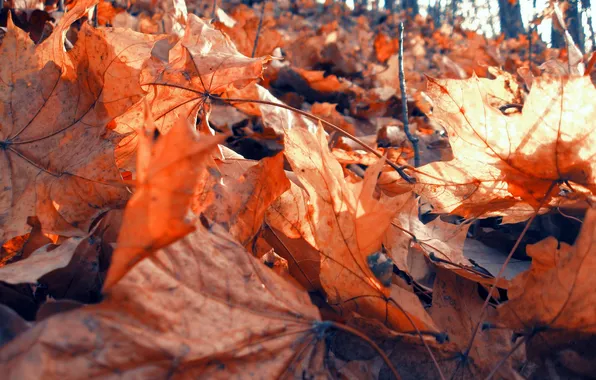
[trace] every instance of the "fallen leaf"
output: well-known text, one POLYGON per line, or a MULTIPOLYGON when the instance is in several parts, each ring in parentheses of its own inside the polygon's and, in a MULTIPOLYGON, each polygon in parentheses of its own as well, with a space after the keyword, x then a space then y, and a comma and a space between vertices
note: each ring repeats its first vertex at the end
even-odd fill
MULTIPOLYGON (((271 55, 276 47, 283 47, 283 37, 275 28, 276 24, 274 18, 268 15, 262 18, 244 4, 233 8, 230 17, 237 22, 233 26, 228 26, 223 23, 217 22, 215 26, 229 36, 240 52, 246 56, 253 56, 253 51, 258 31, 258 42, 254 56, 271 55)), ((263 6, 268 5, 265 2, 263 6)))
POLYGON ((210 207, 203 211, 204 215, 214 221, 225 226, 238 242, 245 246, 253 239, 262 226, 266 210, 269 206, 273 202, 291 186, 286 177, 283 168, 283 155, 279 154, 273 157, 265 158, 243 172, 237 173, 232 169, 229 160, 223 161, 219 167, 220 177, 214 187, 208 191, 214 191, 214 198, 210 207))
POLYGON ((139 65, 148 55, 155 38, 130 31, 95 29, 84 23, 73 48, 66 53, 64 35, 72 23, 82 16, 97 1, 79 1, 61 20, 50 37, 37 46, 30 40, 26 33, 14 27, 11 21, 0 49, 0 56, 10 57, 0 68, 0 102, 4 105, 0 110, 0 143, 4 153, 0 161, 0 226, 0 241, 28 232, 27 217, 36 215, 39 219, 44 232, 68 236, 85 234, 94 218, 111 207, 124 202, 128 196, 126 189, 119 185, 121 176, 114 162, 113 148, 119 137, 105 128, 107 123, 138 101, 144 93, 138 83, 139 65))
POLYGON ((75 252, 76 248, 85 238, 73 237, 56 247, 49 244, 42 247, 33 252, 30 257, 0 268, 0 280, 11 284, 28 283, 36 283, 39 278, 55 269, 67 266, 75 252))
POLYGON ((269 61, 270 57, 250 58, 242 55, 225 34, 206 23, 194 14, 189 14, 185 34, 169 51, 169 61, 164 61, 154 57, 148 61, 141 75, 141 83, 152 92, 148 98, 156 125, 161 132, 165 132, 177 119, 184 117, 196 123, 196 114, 207 100, 207 94, 220 95, 227 90, 242 88, 255 81, 262 75, 264 64, 269 61))
POLYGON ((311 109, 311 113, 337 126, 343 130, 355 136, 356 131, 353 125, 348 122, 336 109, 337 104, 327 103, 314 103, 311 109))
POLYGON ((315 135, 303 128, 286 128, 286 156, 296 175, 308 194, 307 203, 304 207, 306 214, 292 217, 302 223, 310 223, 316 248, 321 252, 321 263, 320 280, 330 305, 348 314, 353 311, 385 321, 394 328, 403 331, 410 331, 414 329, 435 330, 434 326, 415 295, 399 288, 388 288, 382 285, 368 266, 367 257, 380 249, 383 236, 397 210, 393 200, 383 197, 378 201, 373 195, 376 178, 385 160, 380 160, 367 171, 363 182, 351 185, 345 181, 341 167, 329 151, 323 130, 319 127, 315 135))
POLYGON ((289 269, 293 276, 309 291, 313 291, 323 289, 319 279, 320 271, 321 256, 318 250, 311 223, 305 223, 304 219, 308 213, 308 195, 304 189, 292 182, 290 188, 271 204, 266 214, 266 222, 269 228, 265 229, 265 237, 278 253, 288 261, 289 269))
POLYGON ((207 158, 222 139, 218 137, 206 136, 199 138, 193 127, 189 125, 186 118, 179 119, 177 125, 162 137, 152 123, 151 116, 147 111, 145 122, 147 123, 145 132, 140 137, 137 160, 137 178, 135 184, 135 193, 128 203, 125 212, 121 230, 118 239, 117 248, 112 257, 112 262, 105 281, 104 289, 111 287, 141 260, 147 257, 157 250, 184 236, 194 229, 194 224, 187 220, 187 216, 197 180, 202 171, 207 158))
POLYGON ((324 334, 317 309, 311 304, 307 294, 288 284, 219 230, 208 231, 199 226, 196 231, 157 253, 152 260, 144 260, 107 294, 103 303, 49 316, 0 349, 0 366, 7 377, 57 379, 120 376, 162 377, 167 376, 220 378, 241 377, 253 372, 275 376, 324 376, 324 334))
POLYGON ((587 213, 579 236, 573 246, 550 237, 538 243, 527 246, 527 254, 533 259, 530 269, 514 278, 508 293, 509 301, 499 307, 500 321, 525 337, 528 345, 532 345, 532 351, 541 357, 549 357, 567 349, 573 350, 582 348, 582 341, 593 341, 596 333, 596 299, 593 290, 596 285, 593 274, 596 269, 595 239, 596 211, 591 207, 587 213))
MULTIPOLYGON (((420 206, 419 199, 407 194, 401 197, 400 212, 392 222, 384 237, 384 245, 399 269, 410 272, 410 255, 421 252, 437 266, 445 268, 473 281, 479 282, 489 286, 494 285, 494 277, 470 261, 464 254, 464 244, 470 224, 458 225, 443 222, 439 217, 426 224, 421 222, 418 215, 420 206), (409 247, 414 243, 421 248, 412 252, 409 247)), ((506 280, 500 278, 498 287, 507 288, 508 284, 506 280)))
MULTIPOLYGON (((485 319, 495 318, 496 312, 491 306, 487 312, 488 318, 481 313, 484 300, 478 293, 478 285, 445 269, 438 269, 433 291, 433 298, 430 313, 434 320, 441 329, 447 333, 450 342, 454 343, 460 352, 459 359, 453 358, 458 365, 445 374, 449 378, 484 378, 495 368, 499 365, 496 378, 512 379, 518 376, 512 365, 513 359, 507 357, 512 347, 511 338, 512 330, 500 329, 482 329, 478 331, 468 354, 466 354, 470 340, 478 323, 485 319), (504 363, 500 363, 502 358, 507 358, 504 363)), ((520 350, 515 356, 524 355, 520 350)), ((518 362, 522 361, 517 357, 518 362)))
POLYGON ((379 32, 375 37, 374 41, 374 45, 376 56, 379 62, 383 63, 387 61, 390 57, 398 52, 399 45, 399 41, 396 39, 392 39, 388 36, 381 32, 379 32))
POLYGON ((521 112, 502 113, 502 111, 514 97, 501 82, 473 77, 467 80, 438 80, 429 78, 429 95, 434 103, 433 117, 446 128, 455 158, 449 162, 432 163, 417 169, 418 191, 429 199, 437 212, 449 212, 467 217, 505 216, 504 222, 523 221, 532 215, 541 202, 546 205, 560 201, 557 191, 551 191, 553 184, 568 181, 577 194, 594 192, 594 168, 592 148, 595 142, 591 130, 596 108, 587 100, 596 97, 596 90, 587 77, 555 78, 544 76, 536 79, 521 112))

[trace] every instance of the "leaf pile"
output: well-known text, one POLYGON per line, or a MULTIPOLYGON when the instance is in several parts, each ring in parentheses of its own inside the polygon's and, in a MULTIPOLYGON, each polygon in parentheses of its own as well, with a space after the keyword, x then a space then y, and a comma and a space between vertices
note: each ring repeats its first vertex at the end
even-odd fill
POLYGON ((591 376, 595 370, 594 230, 595 152, 596 89, 583 69, 583 56, 572 66, 540 45, 535 59, 546 61, 539 67, 526 59, 527 40, 489 40, 472 32, 398 14, 354 16, 342 3, 303 2, 300 8, 267 1, 252 8, 230 1, 213 10, 213 2, 133 1, 126 5, 96 0, 78 0, 62 12, 50 3, 33 5, 45 16, 41 25, 19 6, 7 10, 0 48, 0 214, 0 370, 9 379, 129 378, 384 378, 425 379, 530 378, 591 376), (407 100, 400 95, 397 25, 404 20, 409 35, 404 54, 407 100), (410 133, 419 139, 421 166, 414 168, 410 133), (510 234, 490 246, 487 232, 510 234), (406 118, 400 113, 405 102, 409 110, 406 118), (563 215, 565 223, 548 223, 563 215))

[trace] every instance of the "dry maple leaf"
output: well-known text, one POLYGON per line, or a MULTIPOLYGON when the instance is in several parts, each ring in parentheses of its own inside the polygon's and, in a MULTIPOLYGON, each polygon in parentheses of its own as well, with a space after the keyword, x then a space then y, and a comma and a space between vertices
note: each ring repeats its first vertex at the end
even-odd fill
POLYGON ((36 283, 39 278, 53 270, 67 266, 75 252, 77 247, 85 238, 74 237, 67 240, 58 246, 52 246, 52 244, 48 244, 36 250, 27 258, 0 268, 0 280, 11 284, 26 283, 36 283))
POLYGON ((186 220, 197 179, 205 167, 206 159, 222 139, 222 137, 204 136, 200 139, 192 126, 183 118, 165 135, 160 135, 151 122, 151 116, 146 112, 146 131, 141 135, 138 149, 136 189, 126 208, 122 227, 105 284, 106 289, 113 285, 143 258, 189 233, 194 229, 194 224, 186 220))
POLYGON ((266 231, 266 238, 279 254, 288 260, 289 268, 294 277, 309 291, 323 289, 319 279, 321 256, 315 247, 317 246, 314 234, 313 224, 304 222, 305 217, 308 213, 308 193, 301 187, 292 181, 289 189, 280 196, 268 209, 266 215, 266 221, 269 228, 266 231))
POLYGON ((196 231, 158 252, 152 260, 145 260, 135 267, 106 297, 102 303, 55 315, 43 320, 0 349, 0 371, 9 378, 77 379, 100 377, 242 378, 250 373, 284 378, 325 376, 324 349, 325 323, 321 322, 317 308, 311 304, 307 293, 298 290, 267 268, 219 229, 208 231, 199 226, 196 231))
POLYGON ((429 78, 428 94, 434 103, 433 117, 446 128, 455 158, 451 161, 428 164, 418 169, 418 191, 429 199, 437 212, 451 212, 466 217, 503 215, 508 222, 526 220, 540 204, 559 201, 551 186, 555 183, 567 182, 578 193, 595 191, 594 179, 596 135, 593 131, 593 121, 596 117, 596 107, 591 100, 596 97, 596 90, 587 77, 556 78, 544 76, 535 81, 521 112, 514 112, 517 106, 509 104, 514 97, 500 80, 492 81, 475 77, 465 80, 438 80, 429 78))
MULTIPOLYGON (((437 325, 448 334, 449 341, 455 344, 459 352, 454 354, 450 360, 446 358, 442 364, 448 378, 466 378, 473 379, 484 378, 499 364, 497 378, 512 379, 518 376, 512 367, 512 359, 507 357, 512 346, 511 341, 511 331, 504 329, 489 329, 478 331, 470 350, 466 355, 470 339, 481 318, 487 318, 483 313, 483 299, 478 292, 478 283, 460 277, 444 269, 438 269, 433 291, 433 298, 430 313, 437 325), (507 358, 504 363, 499 363, 503 358, 507 358)), ((494 317, 497 313, 491 308, 488 312, 489 317, 494 317)))
POLYGON ((528 344, 532 344, 534 351, 543 356, 556 355, 561 349, 581 350, 582 341, 591 341, 592 348, 596 333, 596 278, 594 274, 596 270, 596 210, 590 208, 587 213, 579 236, 573 246, 550 237, 538 243, 527 246, 527 254, 533 258, 530 269, 514 278, 508 292, 509 301, 499 308, 501 322, 525 336, 528 344))
POLYGON ((109 122, 137 102, 144 93, 137 80, 142 62, 148 57, 155 38, 130 31, 95 29, 84 23, 73 48, 66 53, 64 35, 72 23, 82 16, 97 1, 80 1, 63 17, 50 37, 36 47, 26 33, 15 27, 9 19, 8 30, 0 47, 0 56, 6 58, 0 68, 0 220, 0 241, 28 232, 27 217, 36 215, 42 223, 43 231, 68 235, 84 235, 94 217, 128 197, 127 191, 116 183, 122 180, 113 158, 113 146, 119 136, 105 128, 109 122))
MULTIPOLYGON (((308 202, 303 208, 307 213, 290 218, 311 226, 300 229, 310 228, 317 249, 321 252, 320 281, 328 297, 329 304, 347 312, 357 310, 360 314, 388 322, 393 328, 403 331, 411 331, 416 329, 437 330, 415 295, 397 287, 389 288, 382 285, 368 266, 367 257, 380 249, 383 236, 397 210, 394 200, 383 197, 377 201, 373 195, 377 176, 385 160, 380 160, 367 171, 362 183, 350 184, 345 181, 341 166, 329 151, 323 129, 319 127, 315 135, 303 128, 289 128, 285 130, 285 155, 308 195, 302 197, 308 202)), ((284 211, 300 210, 289 204, 284 211)))
MULTIPOLYGON (((276 47, 283 47, 283 37, 275 28, 275 19, 270 16, 266 16, 262 19, 250 8, 244 5, 234 7, 229 17, 218 8, 218 17, 222 20, 222 14, 228 17, 228 20, 234 23, 216 22, 215 26, 227 34, 241 53, 247 56, 251 56, 255 47, 255 43, 258 31, 258 42, 254 56, 270 55, 276 47)), ((263 3, 264 7, 270 3, 263 3)))
MULTIPOLYGON (((397 266, 402 270, 409 272, 410 266, 409 255, 416 254, 418 250, 410 250, 410 245, 414 243, 420 247, 422 252, 436 265, 450 270, 465 278, 491 286, 494 284, 494 278, 477 267, 464 255, 464 245, 470 225, 457 225, 447 223, 438 218, 426 224, 422 223, 419 218, 419 198, 415 198, 407 193, 405 198, 399 197, 405 201, 400 206, 400 212, 392 222, 384 237, 384 245, 397 266)), ((499 279, 499 287, 506 288, 508 283, 503 279, 499 279)))
MULTIPOLYGON (((238 242, 245 246, 250 243, 262 226, 266 211, 270 204, 289 188, 290 184, 283 170, 283 155, 279 154, 273 157, 266 158, 249 166, 247 160, 224 160, 218 167, 219 171, 216 175, 216 182, 214 186, 203 191, 213 192, 213 201, 209 207, 203 211, 204 216, 226 227, 238 242)), ((197 210, 198 205, 193 205, 193 212, 197 210)), ((206 196, 201 194, 201 198, 206 196)))
POLYGON ((225 34, 206 23, 194 14, 189 14, 185 34, 169 51, 167 60, 154 57, 148 62, 141 75, 141 83, 151 89, 151 94, 148 98, 157 127, 163 132, 178 118, 184 117, 196 122, 197 112, 208 99, 210 94, 220 94, 229 89, 242 88, 261 77, 265 62, 269 62, 270 57, 250 58, 241 54, 225 34))
MULTIPOLYGON (((323 128, 317 127, 303 116, 296 116, 288 110, 270 105, 258 105, 265 125, 275 124, 285 135, 285 154, 302 188, 294 185, 273 204, 267 215, 267 223, 292 239, 302 239, 321 253, 320 282, 334 307, 346 311, 358 310, 361 314, 375 317, 390 324, 393 328, 410 331, 420 328, 431 331, 436 329, 415 295, 397 287, 385 288, 379 281, 368 266, 367 257, 380 249, 384 233, 397 209, 394 201, 382 196, 379 201, 373 197, 377 175, 385 161, 379 159, 368 172, 363 183, 350 184, 345 180, 341 166, 329 151, 323 128)), ((314 289, 319 283, 312 275, 317 271, 297 269, 301 274, 299 280, 308 289, 314 289)), ((255 85, 259 99, 275 103, 280 102, 266 90, 255 85)), ((292 266, 297 265, 304 259, 312 261, 309 251, 309 257, 285 257, 292 266)))

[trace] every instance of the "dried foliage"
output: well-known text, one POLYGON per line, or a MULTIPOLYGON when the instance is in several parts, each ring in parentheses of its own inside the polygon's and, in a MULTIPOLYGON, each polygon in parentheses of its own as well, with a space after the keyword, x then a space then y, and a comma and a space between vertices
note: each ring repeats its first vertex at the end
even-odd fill
POLYGON ((590 77, 591 64, 570 39, 560 52, 534 42, 533 62, 527 61, 527 37, 488 40, 476 33, 403 13, 355 13, 339 2, 255 2, 252 8, 235 1, 131 1, 125 4, 95 0, 66 1, 66 13, 48 2, 10 2, 0 42, 0 372, 8 379, 149 378, 346 378, 460 379, 577 378, 593 376, 596 335, 594 287, 596 211, 593 206, 596 91, 590 77), (408 35, 401 46, 395 32, 403 21, 408 35))

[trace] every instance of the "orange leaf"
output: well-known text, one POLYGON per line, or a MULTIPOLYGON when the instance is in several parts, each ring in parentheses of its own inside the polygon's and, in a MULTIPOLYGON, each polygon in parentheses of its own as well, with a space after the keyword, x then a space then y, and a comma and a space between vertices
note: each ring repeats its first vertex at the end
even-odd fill
POLYGON ((330 75, 326 76, 324 71, 314 71, 297 68, 296 70, 309 84, 314 90, 324 92, 336 92, 340 91, 345 87, 341 80, 334 75, 330 75))
MULTIPOLYGON (((261 160, 244 171, 236 167, 237 160, 224 160, 219 167, 221 173, 214 187, 207 191, 213 191, 216 201, 202 213, 209 218, 216 222, 225 226, 236 240, 245 246, 251 242, 257 232, 261 229, 266 210, 270 204, 289 188, 290 184, 283 171, 283 154, 261 160)), ((239 160, 244 163, 249 160, 239 160)))
POLYGON ((192 122, 196 122, 197 111, 201 109, 206 99, 205 94, 212 93, 217 95, 229 90, 243 88, 261 77, 264 66, 271 57, 250 58, 241 54, 227 36, 193 14, 189 14, 184 36, 169 50, 166 57, 154 57, 148 61, 141 75, 141 83, 152 90, 148 99, 158 129, 163 132, 180 117, 188 118, 192 122))
POLYGON ((322 377, 326 373, 324 356, 325 328, 316 307, 311 304, 308 294, 283 280, 218 229, 210 232, 199 226, 196 231, 158 252, 152 260, 144 260, 107 294, 102 303, 50 316, 19 335, 0 349, 0 362, 7 378, 27 378, 62 379, 76 377, 86 378, 118 376, 163 378, 173 375, 182 378, 239 378, 256 372, 272 377, 322 377), (30 365, 40 360, 49 365, 30 365))
MULTIPOLYGON (((596 95, 596 90, 587 77, 556 78, 544 76, 535 80, 521 113, 515 111, 515 95, 511 93, 503 80, 487 80, 474 77, 467 80, 438 80, 429 78, 429 95, 434 103, 433 117, 446 128, 455 159, 449 162, 431 163, 418 169, 418 191, 426 196, 435 207, 436 212, 452 212, 467 217, 505 216, 505 222, 521 221, 528 218, 543 199, 553 182, 568 181, 578 194, 595 191, 594 176, 596 165, 592 159, 596 136, 592 131, 592 121, 596 116, 596 108, 591 101, 596 95)), ((558 201, 551 193, 545 203, 558 201)))
POLYGON ((291 216, 305 224, 310 224, 316 248, 321 252, 320 281, 329 298, 329 304, 345 312, 358 310, 360 314, 388 322, 392 328, 410 332, 415 326, 421 329, 437 330, 415 295, 397 287, 387 288, 375 277, 367 262, 367 257, 380 249, 383 236, 397 210, 394 200, 383 197, 378 201, 373 196, 376 180, 384 160, 380 160, 368 170, 363 182, 350 185, 344 180, 342 168, 329 151, 323 130, 320 126, 315 136, 304 128, 286 128, 286 156, 296 175, 306 190, 308 202, 304 207, 306 215, 291 216), (392 301, 399 303, 399 309, 392 301))
POLYGON ((538 350, 547 355, 552 354, 544 351, 552 350, 559 345, 565 347, 577 343, 584 338, 592 338, 596 332, 595 294, 593 290, 596 285, 596 278, 594 274, 596 270, 596 209, 590 208, 587 213, 579 236, 573 246, 557 241, 553 236, 527 247, 527 254, 533 259, 530 269, 514 278, 508 293, 509 301, 499 308, 502 323, 520 332, 527 332, 534 328, 539 330, 528 339, 539 342, 538 350), (549 342, 545 346, 543 342, 549 342))
POLYGON ((108 289, 124 276, 133 266, 159 249, 179 239, 194 229, 194 225, 186 219, 197 178, 204 169, 205 160, 222 139, 222 137, 202 136, 201 140, 185 118, 181 118, 176 126, 164 136, 160 136, 147 114, 146 121, 147 125, 145 133, 141 135, 138 153, 137 176, 135 193, 127 205, 121 230, 118 239, 117 248, 112 257, 112 261, 103 289, 108 289))
POLYGON ((485 319, 492 320, 496 314, 494 309, 489 309, 488 318, 482 313, 483 305, 483 299, 478 292, 478 285, 470 280, 459 277, 444 269, 438 269, 433 289, 432 305, 430 313, 437 325, 448 334, 450 342, 454 343, 461 355, 453 355, 453 360, 447 361, 458 366, 444 366, 447 375, 451 378, 484 378, 499 364, 498 378, 511 379, 518 375, 512 367, 512 361, 508 354, 512 347, 511 338, 512 331, 505 329, 483 329, 478 331, 473 344, 470 348, 469 357, 464 356, 477 324, 485 319), (503 363, 499 363, 502 358, 508 358, 503 363))
POLYGON ((97 1, 79 1, 60 21, 51 36, 39 45, 34 45, 25 32, 15 27, 9 18, 8 30, 0 47, 0 56, 9 58, 0 67, 0 95, 3 106, 0 110, 0 148, 4 152, 0 158, 0 242, 25 233, 30 229, 26 222, 28 216, 38 216, 44 233, 54 233, 69 236, 86 234, 91 222, 97 215, 127 199, 128 193, 119 183, 121 178, 113 157, 114 143, 118 141, 118 136, 105 128, 107 124, 138 101, 144 93, 138 82, 139 66, 148 57, 155 38, 123 30, 95 29, 83 23, 75 45, 70 51, 65 52, 65 31, 97 1))
POLYGON ((392 39, 380 32, 376 36, 374 41, 374 45, 377 58, 379 62, 384 63, 393 55, 397 53, 399 48, 399 41, 396 39, 392 39))

